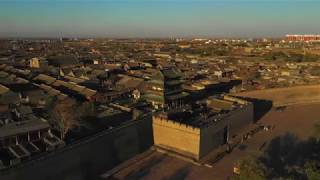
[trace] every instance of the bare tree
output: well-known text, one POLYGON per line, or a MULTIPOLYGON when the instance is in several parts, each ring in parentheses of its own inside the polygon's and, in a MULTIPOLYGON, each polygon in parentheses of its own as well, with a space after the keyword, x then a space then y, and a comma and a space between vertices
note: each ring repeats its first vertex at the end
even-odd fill
POLYGON ((79 127, 80 124, 79 123, 78 116, 76 110, 76 102, 73 100, 69 98, 66 99, 61 101, 59 101, 54 105, 53 109, 53 113, 55 117, 58 128, 61 134, 61 138, 64 139, 69 130, 79 127))

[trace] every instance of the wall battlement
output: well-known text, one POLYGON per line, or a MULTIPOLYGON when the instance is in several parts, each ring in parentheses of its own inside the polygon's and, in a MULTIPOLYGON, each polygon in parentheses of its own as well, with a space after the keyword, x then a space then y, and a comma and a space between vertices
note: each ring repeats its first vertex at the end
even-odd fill
POLYGON ((179 130, 184 131, 195 134, 200 134, 200 128, 199 128, 189 125, 183 123, 179 123, 179 122, 167 119, 160 117, 154 116, 153 119, 153 124, 161 126, 163 126, 179 130))
POLYGON ((224 98, 224 100, 226 100, 238 103, 238 104, 245 105, 249 104, 250 102, 243 100, 242 99, 227 95, 225 95, 224 98))

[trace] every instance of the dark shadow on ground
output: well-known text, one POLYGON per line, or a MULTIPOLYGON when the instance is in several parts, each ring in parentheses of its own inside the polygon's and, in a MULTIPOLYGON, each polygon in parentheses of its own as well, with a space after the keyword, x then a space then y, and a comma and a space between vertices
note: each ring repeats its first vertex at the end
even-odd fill
POLYGON ((162 162, 165 157, 166 156, 161 156, 159 157, 154 157, 150 160, 149 160, 144 164, 137 170, 135 170, 129 173, 125 178, 126 179, 133 180, 144 179, 142 178, 149 174, 151 169, 155 166, 161 162, 162 162))
POLYGON ((260 120, 264 115, 272 109, 273 103, 271 100, 258 99, 254 98, 244 97, 239 96, 237 97, 251 102, 252 102, 254 106, 254 122, 256 122, 260 120))
POLYGON ((188 175, 190 171, 191 166, 190 168, 190 166, 186 166, 178 170, 172 175, 170 176, 171 177, 163 178, 163 180, 176 180, 185 179, 188 175))
POLYGON ((314 138, 310 138, 306 140, 299 140, 296 135, 290 134, 285 134, 285 135, 277 137, 270 141, 269 145, 266 148, 262 157, 259 158, 259 161, 266 167, 268 178, 272 179, 273 178, 277 178, 281 177, 295 179, 308 179, 303 172, 304 166, 306 162, 315 161, 320 162, 320 143, 314 138))
POLYGON ((247 149, 247 145, 241 144, 243 145, 241 145, 237 148, 242 151, 246 149, 247 149))

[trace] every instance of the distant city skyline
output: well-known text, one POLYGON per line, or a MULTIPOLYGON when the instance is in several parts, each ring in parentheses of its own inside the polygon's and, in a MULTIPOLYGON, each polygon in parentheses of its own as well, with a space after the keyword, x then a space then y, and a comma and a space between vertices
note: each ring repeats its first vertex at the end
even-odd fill
POLYGON ((138 37, 142 38, 165 37, 201 37, 205 38, 212 37, 283 37, 287 34, 320 34, 319 11, 320 1, 314 0, 64 0, 0 0, 0 38, 13 37, 89 37, 132 38, 138 37))

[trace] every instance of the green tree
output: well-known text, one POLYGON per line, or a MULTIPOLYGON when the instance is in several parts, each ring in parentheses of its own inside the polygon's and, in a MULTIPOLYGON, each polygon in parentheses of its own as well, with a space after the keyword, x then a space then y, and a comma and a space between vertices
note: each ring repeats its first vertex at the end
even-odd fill
POLYGON ((319 180, 320 178, 320 168, 318 165, 317 167, 317 162, 315 161, 310 161, 312 162, 307 162, 304 167, 305 169, 305 173, 308 179, 309 180, 319 180))
POLYGON ((237 175, 235 175, 230 179, 235 180, 263 180, 267 179, 265 174, 265 170, 264 166, 255 160, 250 158, 248 159, 242 160, 239 164, 238 169, 239 167, 240 173, 237 175))

